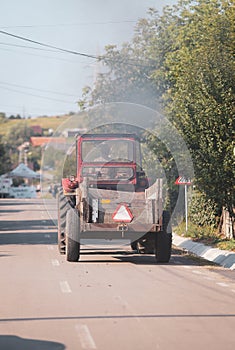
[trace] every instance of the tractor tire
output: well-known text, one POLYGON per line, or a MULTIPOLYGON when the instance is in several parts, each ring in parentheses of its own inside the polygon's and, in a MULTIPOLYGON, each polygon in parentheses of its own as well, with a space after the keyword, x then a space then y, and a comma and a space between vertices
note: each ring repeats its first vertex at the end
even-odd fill
POLYGON ((162 217, 162 230, 163 232, 172 233, 171 218, 170 212, 165 210, 163 210, 162 217))
POLYGON ((65 254, 65 244, 66 246, 65 237, 66 216, 68 210, 72 207, 71 206, 66 196, 64 196, 62 187, 60 188, 57 195, 57 202, 58 222, 58 249, 60 253, 61 254, 65 254))
POLYGON ((76 262, 79 260, 80 256, 80 223, 79 216, 76 210, 76 209, 71 208, 67 213, 66 218, 66 260, 70 262, 76 262))
POLYGON ((171 255, 172 243, 172 233, 160 232, 158 234, 157 232, 156 243, 155 253, 156 261, 160 263, 168 263, 170 259, 171 255))
POLYGON ((162 226, 162 231, 158 232, 156 237, 155 252, 156 261, 160 263, 168 263, 170 259, 171 255, 172 245, 172 234, 171 230, 170 213, 167 211, 163 211, 162 226))

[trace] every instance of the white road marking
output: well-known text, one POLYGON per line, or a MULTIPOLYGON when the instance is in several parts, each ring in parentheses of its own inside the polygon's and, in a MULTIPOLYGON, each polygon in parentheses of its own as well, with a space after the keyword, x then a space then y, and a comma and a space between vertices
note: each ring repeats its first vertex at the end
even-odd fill
POLYGON ((217 282, 216 284, 222 287, 229 287, 229 285, 225 283, 221 282, 217 282))
POLYGON ((202 277, 207 280, 213 281, 214 279, 214 278, 207 276, 202 277))
POLYGON ((50 235, 49 234, 45 234, 44 237, 46 238, 50 238, 50 235))
MULTIPOLYGON (((212 280, 210 281, 216 280, 212 277, 206 276, 203 272, 196 270, 192 270, 192 273, 200 275, 202 275, 203 278, 207 280, 212 280)), ((229 287, 229 284, 221 282, 216 282, 217 285, 223 287, 229 287)), ((188 268, 187 266, 183 266, 184 268, 188 268)), ((235 290, 231 290, 234 292, 235 292, 235 290)))
POLYGON ((197 270, 193 270, 192 273, 200 275, 203 275, 203 273, 197 270))
POLYGON ((93 339, 91 334, 87 325, 83 324, 77 324, 75 327, 76 330, 78 334, 81 345, 83 349, 96 349, 96 345, 94 339, 93 339))
POLYGON ((60 287, 62 292, 65 293, 70 293, 72 292, 68 282, 66 281, 60 281, 60 287))
POLYGON ((58 260, 56 259, 51 259, 51 262, 53 266, 60 266, 60 264, 58 260))

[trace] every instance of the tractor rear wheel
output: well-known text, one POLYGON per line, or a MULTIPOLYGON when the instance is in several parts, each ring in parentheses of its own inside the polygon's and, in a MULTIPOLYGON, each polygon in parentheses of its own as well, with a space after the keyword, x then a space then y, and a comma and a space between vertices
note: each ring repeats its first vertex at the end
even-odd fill
POLYGON ((157 232, 156 243, 155 253, 156 261, 161 263, 165 263, 169 262, 171 256, 172 240, 172 233, 160 232, 158 234, 157 232))
POLYGON ((62 187, 60 188, 58 192, 57 198, 57 202, 58 222, 58 249, 60 253, 61 254, 65 254, 65 233, 66 219, 66 215, 67 211, 71 208, 71 206, 67 198, 64 196, 62 187))
POLYGON ((163 211, 162 224, 162 231, 158 232, 156 238, 155 249, 155 253, 156 261, 161 263, 165 263, 169 262, 171 256, 172 244, 172 232, 170 220, 170 213, 167 211, 163 211))
POLYGON ((78 213, 76 209, 71 208, 67 213, 66 218, 66 257, 67 261, 73 262, 77 262, 79 260, 80 256, 80 222, 78 213))

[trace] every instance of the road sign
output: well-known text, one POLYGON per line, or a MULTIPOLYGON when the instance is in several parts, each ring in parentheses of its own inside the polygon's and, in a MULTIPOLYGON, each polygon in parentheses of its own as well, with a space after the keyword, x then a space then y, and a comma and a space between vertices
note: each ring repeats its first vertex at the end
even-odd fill
POLYGON ((185 187, 185 217, 186 229, 186 233, 188 229, 188 208, 187 191, 187 186, 191 185, 192 183, 191 179, 188 178, 184 176, 180 176, 176 179, 175 184, 178 185, 184 185, 185 187))
POLYGON ((133 217, 133 215, 130 210, 126 204, 120 204, 117 208, 112 217, 113 220, 117 222, 124 222, 128 223, 132 221, 133 217))
POLYGON ((191 185, 192 183, 191 179, 188 178, 183 176, 180 176, 176 179, 175 184, 178 185, 191 185))

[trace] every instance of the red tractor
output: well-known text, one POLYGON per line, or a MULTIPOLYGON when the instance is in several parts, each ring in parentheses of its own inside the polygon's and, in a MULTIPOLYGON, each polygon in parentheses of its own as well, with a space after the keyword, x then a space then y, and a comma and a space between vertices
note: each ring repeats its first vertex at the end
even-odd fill
POLYGON ((78 137, 76 143, 76 174, 62 180, 62 188, 58 194, 58 244, 60 253, 65 254, 68 261, 79 261, 81 240, 113 239, 130 240, 131 248, 140 253, 155 254, 157 262, 168 262, 171 255, 172 236, 170 224, 170 216, 162 207, 162 179, 157 179, 155 183, 149 187, 149 183, 145 173, 142 168, 140 141, 137 135, 133 134, 85 134, 78 137))

